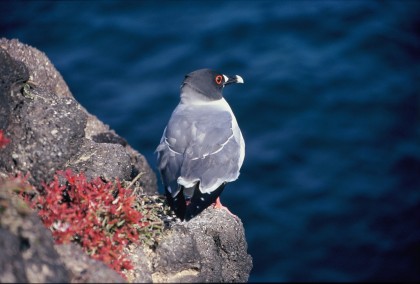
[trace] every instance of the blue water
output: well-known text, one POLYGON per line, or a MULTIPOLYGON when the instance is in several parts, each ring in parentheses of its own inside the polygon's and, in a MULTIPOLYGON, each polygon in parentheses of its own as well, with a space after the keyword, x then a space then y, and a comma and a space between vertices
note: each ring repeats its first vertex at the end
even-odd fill
POLYGON ((349 281, 420 280, 420 31, 420 1, 366 1, 216 1, 34 2, 0 2, 0 36, 16 38, 45 52, 63 76, 77 100, 91 112, 113 128, 135 148, 145 155, 152 167, 156 167, 154 152, 166 124, 179 98, 179 86, 185 74, 199 68, 210 67, 228 74, 240 74, 246 84, 226 87, 224 94, 235 113, 246 142, 246 156, 239 180, 228 185, 221 199, 244 223, 250 253, 255 261, 249 281, 349 281))

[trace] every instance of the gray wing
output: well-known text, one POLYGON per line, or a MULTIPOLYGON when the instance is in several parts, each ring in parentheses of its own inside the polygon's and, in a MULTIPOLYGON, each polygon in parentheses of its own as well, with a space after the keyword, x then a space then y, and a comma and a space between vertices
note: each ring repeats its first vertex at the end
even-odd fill
POLYGON ((165 186, 169 186, 173 195, 177 195, 178 191, 174 192, 177 187, 177 180, 186 187, 190 187, 199 180, 201 192, 211 192, 221 185, 223 182, 235 180, 239 174, 239 170, 240 144, 232 129, 232 118, 230 112, 206 106, 197 106, 191 107, 179 105, 175 110, 162 137, 161 142, 157 148, 158 156, 158 164, 165 186))

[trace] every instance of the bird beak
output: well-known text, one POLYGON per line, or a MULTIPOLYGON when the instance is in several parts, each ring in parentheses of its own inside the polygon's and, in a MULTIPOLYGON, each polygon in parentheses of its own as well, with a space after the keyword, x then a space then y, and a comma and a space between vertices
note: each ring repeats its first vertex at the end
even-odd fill
POLYGON ((224 86, 225 85, 231 84, 234 83, 244 83, 244 81, 242 77, 238 75, 233 76, 229 76, 223 75, 225 80, 224 86))

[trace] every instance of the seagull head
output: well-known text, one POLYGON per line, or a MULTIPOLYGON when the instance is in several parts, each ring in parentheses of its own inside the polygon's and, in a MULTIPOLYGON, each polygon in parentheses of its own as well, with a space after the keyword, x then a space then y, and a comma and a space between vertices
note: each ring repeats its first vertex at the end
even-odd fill
POLYGON ((224 86, 235 83, 245 83, 241 76, 237 75, 229 76, 213 70, 209 69, 200 69, 190 73, 186 75, 182 84, 181 85, 181 96, 187 96, 192 97, 199 100, 209 101, 220 100, 222 97, 222 93, 224 86))

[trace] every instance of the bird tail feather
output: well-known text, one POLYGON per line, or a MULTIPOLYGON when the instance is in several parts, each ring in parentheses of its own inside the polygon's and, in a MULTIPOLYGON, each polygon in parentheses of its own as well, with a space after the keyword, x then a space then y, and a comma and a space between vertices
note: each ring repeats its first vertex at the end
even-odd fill
POLYGON ((188 221, 199 214, 200 213, 209 206, 216 201, 217 197, 219 197, 223 190, 225 186, 225 182, 221 185, 217 189, 210 193, 201 193, 198 186, 196 187, 193 195, 187 207, 186 205, 186 210, 184 220, 188 221))

